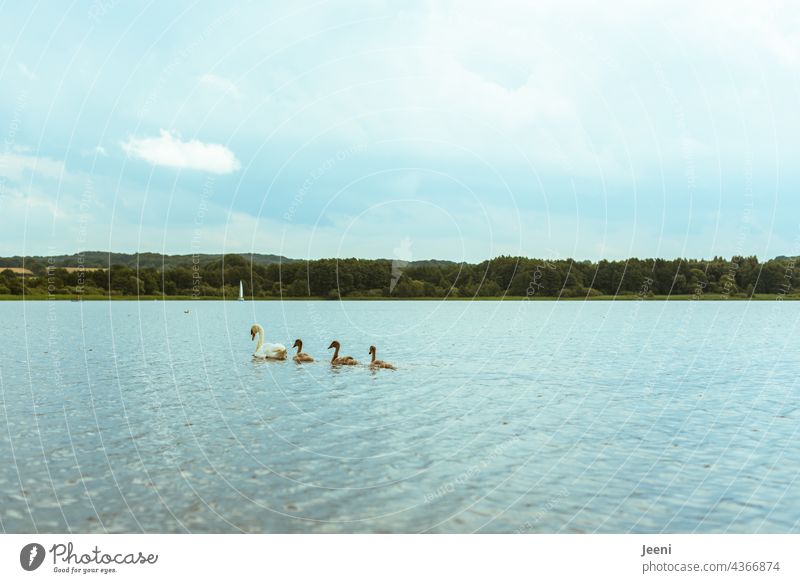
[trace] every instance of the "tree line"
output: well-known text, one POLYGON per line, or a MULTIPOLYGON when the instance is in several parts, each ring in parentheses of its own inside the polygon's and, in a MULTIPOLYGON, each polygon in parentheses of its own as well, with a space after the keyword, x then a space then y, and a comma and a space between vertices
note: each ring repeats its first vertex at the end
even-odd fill
POLYGON ((388 260, 341 259, 297 260, 268 264, 253 261, 247 256, 229 254, 201 260, 187 256, 181 265, 170 262, 168 267, 133 267, 119 263, 98 271, 69 271, 40 258, 24 263, 35 275, 22 277, 0 267, 0 295, 34 295, 187 296, 201 298, 237 298, 240 280, 244 282, 247 297, 318 297, 335 299, 347 297, 385 298, 501 297, 588 297, 604 295, 686 295, 719 294, 742 297, 758 294, 790 295, 800 286, 800 271, 795 269, 795 258, 781 257, 760 263, 755 256, 705 260, 685 259, 637 259, 598 262, 502 256, 476 264, 441 261, 395 262, 388 260))

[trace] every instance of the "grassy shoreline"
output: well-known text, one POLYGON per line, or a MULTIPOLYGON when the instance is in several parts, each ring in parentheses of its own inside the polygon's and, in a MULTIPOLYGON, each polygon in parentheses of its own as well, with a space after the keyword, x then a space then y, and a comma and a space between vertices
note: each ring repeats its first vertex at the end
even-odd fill
MULTIPOLYGON (((775 301, 779 299, 787 301, 800 301, 800 295, 756 294, 752 296, 713 294, 708 293, 697 297, 693 294, 659 295, 644 297, 634 294, 612 296, 607 295, 588 297, 523 296, 459 297, 410 297, 406 298, 394 297, 343 297, 342 301, 640 301, 690 301, 694 300, 705 301, 775 301)), ((146 296, 98 295, 94 294, 82 296, 81 301, 222 301, 237 302, 236 298, 230 298, 203 296, 146 296)), ((62 294, 48 295, 22 295, 0 295, 0 301, 72 301, 74 296, 62 294)), ((338 301, 338 297, 334 299, 319 296, 297 297, 269 297, 248 298, 247 301, 338 301)))

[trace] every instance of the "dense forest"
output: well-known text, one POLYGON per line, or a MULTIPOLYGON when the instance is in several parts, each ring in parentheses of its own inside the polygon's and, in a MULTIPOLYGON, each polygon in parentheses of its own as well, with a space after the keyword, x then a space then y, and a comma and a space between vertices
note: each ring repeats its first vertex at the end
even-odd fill
POLYGON ((795 258, 781 257, 761 263, 753 256, 706 260, 680 259, 633 259, 613 261, 550 260, 503 256, 476 264, 437 261, 403 262, 387 260, 339 259, 293 260, 267 255, 191 255, 175 256, 89 253, 78 256, 12 258, 0 259, 0 295, 129 296, 185 296, 199 298, 237 298, 240 279, 244 282, 246 297, 397 298, 450 297, 459 298, 512 296, 517 297, 563 297, 686 295, 702 297, 705 293, 734 297, 749 297, 755 294, 774 294, 780 297, 792 294, 800 287, 800 270, 795 270, 795 258), (33 275, 21 276, 3 267, 24 265, 33 275))

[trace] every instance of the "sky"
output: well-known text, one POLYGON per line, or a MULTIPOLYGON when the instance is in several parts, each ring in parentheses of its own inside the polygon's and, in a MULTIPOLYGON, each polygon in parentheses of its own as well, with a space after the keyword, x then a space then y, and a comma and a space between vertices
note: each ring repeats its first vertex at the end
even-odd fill
POLYGON ((786 2, 404 2, 361 1, 240 2, 130 2, 124 1, 0 3, 0 256, 57 254, 96 250, 184 253, 274 253, 293 258, 348 257, 479 261, 504 254, 563 259, 800 255, 800 4, 786 2))

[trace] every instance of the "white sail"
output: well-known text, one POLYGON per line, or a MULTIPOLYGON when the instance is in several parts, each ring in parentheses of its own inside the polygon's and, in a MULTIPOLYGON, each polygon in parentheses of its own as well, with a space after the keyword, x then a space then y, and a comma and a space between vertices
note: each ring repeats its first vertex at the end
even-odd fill
POLYGON ((239 301, 244 301, 243 284, 243 283, 240 279, 239 297, 239 301))

